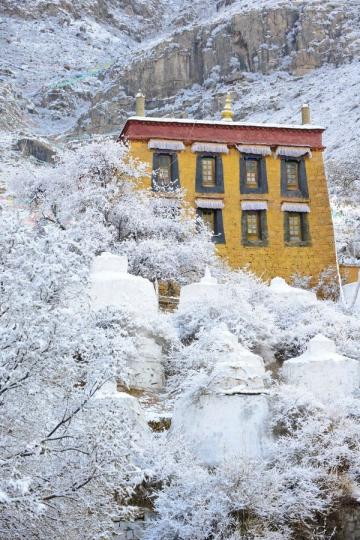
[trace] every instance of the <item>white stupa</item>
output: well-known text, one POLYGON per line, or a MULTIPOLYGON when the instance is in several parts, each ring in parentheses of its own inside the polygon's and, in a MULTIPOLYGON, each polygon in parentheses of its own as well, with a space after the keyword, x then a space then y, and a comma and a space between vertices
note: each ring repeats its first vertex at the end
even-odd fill
POLYGON ((270 290, 281 298, 287 299, 296 298, 300 300, 308 301, 312 302, 317 300, 316 295, 314 292, 295 287, 288 285, 284 279, 280 277, 276 277, 271 280, 269 287, 270 290))
POLYGON ((142 277, 129 274, 127 270, 128 266, 127 257, 104 252, 99 256, 95 257, 91 270, 90 277, 90 295, 92 308, 96 310, 109 306, 120 307, 124 306, 137 314, 141 317, 150 317, 156 314, 158 310, 158 302, 154 288, 150 281, 142 277))
POLYGON ((322 335, 319 334, 309 341, 307 349, 303 354, 299 356, 286 361, 283 366, 281 372, 283 377, 287 383, 306 387, 309 390, 320 400, 326 400, 348 395, 353 393, 359 389, 360 381, 360 363, 356 360, 348 358, 337 353, 335 343, 322 335))
MULTIPOLYGON (((150 319, 158 314, 158 302, 154 288, 150 281, 144 278, 129 274, 127 270, 128 266, 127 257, 115 255, 105 252, 94 259, 90 276, 90 294, 92 309, 97 310, 110 306, 129 309, 133 314, 141 319, 150 319)), ((162 350, 152 337, 148 335, 145 329, 140 330, 136 338, 136 349, 127 361, 127 376, 129 387, 144 390, 157 390, 164 385, 164 369, 162 361, 162 350)))
POLYGON ((182 398, 175 407, 170 434, 179 434, 203 463, 211 466, 216 465, 229 459, 260 459, 264 456, 269 438, 267 427, 268 415, 268 405, 264 382, 266 375, 262 358, 252 353, 239 344, 237 338, 227 330, 223 330, 221 340, 223 351, 208 378, 208 383, 205 391, 194 399, 182 398))
POLYGON ((199 282, 190 284, 182 287, 180 292, 179 309, 204 301, 210 300, 216 302, 221 297, 223 289, 223 285, 218 284, 216 278, 212 277, 209 268, 207 267, 203 278, 199 282))

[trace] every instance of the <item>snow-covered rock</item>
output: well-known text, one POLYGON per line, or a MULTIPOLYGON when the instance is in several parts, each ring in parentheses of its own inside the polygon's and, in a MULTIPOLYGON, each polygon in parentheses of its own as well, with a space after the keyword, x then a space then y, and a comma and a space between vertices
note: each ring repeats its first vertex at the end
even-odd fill
POLYGON ((244 348, 237 342, 237 338, 227 331, 223 331, 224 351, 216 363, 208 378, 206 388, 202 390, 200 395, 180 399, 175 407, 170 434, 180 434, 201 461, 211 467, 229 459, 260 459, 264 456, 269 438, 267 422, 269 412, 264 383, 266 375, 262 359, 244 348))
POLYGON ((92 308, 96 310, 109 306, 120 307, 125 307, 141 317, 151 317, 157 314, 158 308, 158 302, 154 288, 150 281, 142 277, 132 275, 127 272, 127 260, 126 256, 120 256, 107 253, 103 253, 95 258, 92 267, 90 277, 90 295, 92 308))
POLYGON ((128 360, 128 371, 127 375, 128 379, 128 385, 132 388, 147 390, 157 390, 163 387, 165 380, 164 367, 162 361, 162 348, 157 344, 153 338, 145 336, 138 336, 136 344, 137 350, 137 357, 128 360))
POLYGON ((187 285, 181 288, 179 303, 179 310, 195 303, 211 300, 215 302, 221 297, 224 287, 217 282, 216 278, 212 277, 209 269, 207 267, 204 276, 199 282, 187 285))
POLYGON ((337 353, 335 343, 322 335, 319 334, 310 340, 306 351, 301 355, 286 361, 283 366, 281 371, 282 375, 287 383, 302 386, 313 392, 316 397, 322 400, 332 399, 336 397, 346 396, 352 394, 359 388, 360 380, 360 363, 356 360, 348 358, 337 353))
POLYGON ((300 300, 308 301, 312 302, 317 300, 316 295, 314 292, 290 286, 286 282, 283 278, 279 277, 275 277, 270 281, 269 289, 274 293, 285 299, 296 298, 300 300))

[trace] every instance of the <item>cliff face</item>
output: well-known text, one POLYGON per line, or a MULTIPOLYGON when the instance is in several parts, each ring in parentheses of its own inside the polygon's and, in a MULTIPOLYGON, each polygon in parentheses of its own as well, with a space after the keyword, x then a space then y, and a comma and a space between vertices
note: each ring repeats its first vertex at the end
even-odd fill
POLYGON ((127 93, 133 94, 139 86, 145 89, 149 98, 161 98, 170 96, 178 91, 196 84, 204 84, 214 76, 226 83, 233 82, 241 78, 243 72, 259 72, 265 75, 276 70, 283 69, 297 75, 302 75, 329 62, 337 65, 354 58, 359 51, 359 45, 352 30, 351 12, 336 10, 330 5, 308 5, 304 2, 297 7, 286 5, 272 9, 252 10, 247 13, 235 13, 228 17, 221 17, 204 25, 198 25, 179 31, 146 53, 140 53, 134 57, 130 65, 124 70, 114 68, 109 71, 108 78, 122 83, 127 93))

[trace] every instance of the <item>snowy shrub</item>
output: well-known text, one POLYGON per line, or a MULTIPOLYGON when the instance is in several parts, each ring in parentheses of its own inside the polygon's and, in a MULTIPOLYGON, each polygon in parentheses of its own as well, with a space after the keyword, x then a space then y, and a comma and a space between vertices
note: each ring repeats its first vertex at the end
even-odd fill
POLYGON ((360 190, 360 182, 358 158, 359 152, 354 151, 353 155, 339 161, 335 160, 331 160, 327 166, 327 171, 329 180, 331 201, 332 205, 337 249, 340 258, 340 262, 352 264, 358 262, 360 258, 360 214, 359 210, 360 190))
POLYGON ((304 275, 299 273, 296 273, 291 276, 291 284, 293 287, 300 288, 305 290, 309 290, 311 287, 311 276, 304 275))
MULTIPOLYGON (((180 439, 159 440, 158 460, 153 467, 153 474, 162 487, 156 494, 155 503, 156 519, 151 522, 145 535, 145 540, 201 540, 210 539, 224 540, 277 539, 288 540, 300 537, 304 540, 318 538, 330 538, 333 531, 326 528, 327 518, 343 498, 349 496, 359 480, 360 440, 359 416, 360 410, 357 400, 345 399, 340 402, 323 405, 314 399, 312 395, 294 387, 280 385, 271 392, 272 424, 274 437, 268 458, 262 461, 234 459, 215 468, 208 468, 198 463, 190 448, 186 448, 180 439)), ((194 384, 201 385, 200 378, 194 384)))
POLYGON ((283 360, 292 356, 296 356, 302 352, 310 339, 319 333, 335 341, 339 352, 353 358, 360 358, 358 344, 360 337, 360 320, 358 316, 346 313, 340 304, 329 301, 314 300, 304 301, 295 297, 282 298, 280 302, 276 295, 270 294, 265 303, 266 308, 272 312, 276 329, 275 337, 276 341, 274 348, 279 360, 283 360))
POLYGON ((86 307, 86 287, 90 254, 74 241, 69 231, 51 225, 41 230, 34 228, 12 210, 2 209, 1 213, 2 233, 0 240, 0 321, 0 350, 1 498, 1 537, 10 540, 29 538, 67 538, 70 533, 75 537, 81 536, 85 520, 94 538, 113 525, 109 515, 122 511, 114 502, 113 494, 116 489, 126 494, 142 474, 132 458, 141 454, 127 410, 118 410, 111 400, 99 400, 98 395, 107 380, 122 371, 125 357, 131 345, 131 326, 124 322, 125 314, 112 312, 92 313, 86 307))
POLYGON ((180 339, 186 342, 195 338, 201 332, 210 332, 213 327, 225 324, 231 333, 235 334, 244 346, 251 349, 265 341, 270 344, 274 338, 274 322, 271 310, 264 306, 261 302, 266 286, 245 271, 236 272, 226 271, 219 271, 220 291, 214 298, 204 299, 198 303, 194 297, 194 302, 178 309, 174 316, 174 324, 178 329, 180 339))
POLYGON ((93 143, 71 150, 64 151, 56 166, 52 167, 18 169, 11 183, 16 198, 31 207, 35 221, 40 224, 52 223, 62 230, 68 230, 75 242, 88 245, 95 254, 105 250, 128 255, 130 272, 151 279, 175 280, 184 283, 190 282, 203 273, 205 266, 214 260, 214 248, 209 232, 184 199, 184 192, 176 189, 165 197, 159 192, 141 189, 140 181, 147 173, 145 165, 131 158, 125 145, 108 140, 102 143, 93 143))
POLYGON ((244 540, 264 538, 290 539, 297 528, 306 532, 302 538, 313 539, 312 532, 316 527, 315 518, 326 509, 328 502, 328 492, 317 487, 318 472, 316 468, 308 468, 300 465, 290 470, 284 460, 279 460, 276 466, 271 463, 251 461, 232 460, 214 469, 210 469, 200 465, 177 445, 174 449, 167 447, 165 459, 169 460, 171 455, 175 463, 172 469, 166 466, 157 472, 163 483, 162 490, 158 492, 155 502, 157 517, 150 525, 145 536, 145 540, 203 540, 207 539, 228 540, 244 540))

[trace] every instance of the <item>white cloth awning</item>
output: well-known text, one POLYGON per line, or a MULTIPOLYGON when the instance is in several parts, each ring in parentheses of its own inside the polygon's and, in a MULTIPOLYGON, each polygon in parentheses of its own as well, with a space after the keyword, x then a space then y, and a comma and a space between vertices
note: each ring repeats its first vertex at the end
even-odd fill
POLYGON ((276 150, 276 156, 298 157, 308 156, 310 158, 312 157, 311 150, 309 147, 295 147, 297 146, 291 147, 279 146, 276 150))
POLYGON ((309 205, 302 203, 283 203, 281 207, 281 210, 285 212, 295 212, 310 213, 310 209, 309 205))
POLYGON ((217 199, 207 199, 203 198, 205 199, 196 199, 195 202, 197 208, 212 209, 222 209, 224 208, 224 204, 223 200, 217 199))
POLYGON ((241 204, 241 209, 244 210, 267 210, 268 206, 267 201, 242 201, 241 204))
POLYGON ((227 154, 229 151, 227 145, 223 144, 214 143, 206 142, 194 142, 191 148, 192 152, 202 152, 219 153, 223 153, 227 154))
POLYGON ((264 156, 270 155, 272 154, 270 146, 251 145, 237 145, 236 147, 239 152, 247 154, 252 154, 264 156))
POLYGON ((150 139, 148 143, 148 148, 151 149, 168 150, 177 151, 181 151, 185 149, 185 145, 182 141, 170 140, 150 139))

